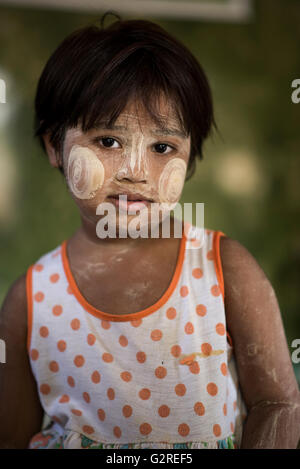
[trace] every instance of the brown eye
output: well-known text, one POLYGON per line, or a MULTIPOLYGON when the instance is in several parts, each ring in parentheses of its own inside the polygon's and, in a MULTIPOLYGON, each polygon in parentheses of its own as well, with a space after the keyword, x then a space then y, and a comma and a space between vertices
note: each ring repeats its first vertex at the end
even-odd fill
POLYGON ((171 147, 167 144, 161 143, 154 145, 154 147, 158 153, 165 153, 165 151, 167 148, 167 147, 171 148, 171 149, 172 151, 172 147, 171 147))
POLYGON ((103 137, 105 138, 101 138, 100 141, 102 142, 103 146, 107 147, 111 147, 113 145, 114 139, 109 137, 103 137))

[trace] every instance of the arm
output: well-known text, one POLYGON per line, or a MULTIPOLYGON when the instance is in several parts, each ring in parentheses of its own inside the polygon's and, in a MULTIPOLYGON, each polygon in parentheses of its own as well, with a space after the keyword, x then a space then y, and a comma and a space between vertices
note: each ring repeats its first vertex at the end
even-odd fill
POLYGON ((248 415, 244 427, 241 448, 296 448, 300 437, 300 395, 297 382, 294 374, 279 307, 273 288, 266 276, 252 255, 238 241, 223 237, 220 242, 220 251, 223 270, 225 295, 225 305, 227 326, 232 338, 242 394, 248 410, 248 415))
POLYGON ((43 417, 43 411, 40 404, 35 380, 32 374, 29 361, 26 347, 27 335, 27 311, 26 288, 26 276, 22 275, 11 287, 0 311, 0 338, 5 341, 6 351, 6 363, 0 363, 0 448, 27 448, 30 438, 36 433, 40 431, 43 417))

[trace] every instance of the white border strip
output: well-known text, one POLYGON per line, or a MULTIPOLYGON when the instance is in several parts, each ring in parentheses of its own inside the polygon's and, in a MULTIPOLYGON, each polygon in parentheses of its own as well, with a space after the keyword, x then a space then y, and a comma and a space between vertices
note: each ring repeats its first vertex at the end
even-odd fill
POLYGON ((136 14, 169 18, 226 22, 245 22, 250 20, 253 16, 253 9, 252 0, 228 0, 226 3, 214 0, 198 2, 194 1, 143 0, 42 0, 0 0, 0 5, 18 6, 27 7, 35 7, 39 9, 54 9, 93 12, 103 12, 103 10, 113 10, 117 13, 136 14))

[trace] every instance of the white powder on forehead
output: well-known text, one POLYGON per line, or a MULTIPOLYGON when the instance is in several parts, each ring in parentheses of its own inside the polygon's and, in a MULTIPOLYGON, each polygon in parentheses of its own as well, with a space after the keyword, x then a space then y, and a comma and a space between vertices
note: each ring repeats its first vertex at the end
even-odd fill
POLYGON ((173 203, 178 201, 180 197, 184 183, 186 172, 187 166, 184 160, 180 158, 174 158, 167 163, 162 172, 160 176, 159 183, 159 192, 160 202, 165 203, 173 203))
POLYGON ((89 148, 78 145, 74 145, 71 149, 68 160, 67 176, 70 189, 78 199, 90 199, 94 197, 96 193, 96 191, 102 187, 104 180, 105 171, 102 163, 93 151, 89 148))

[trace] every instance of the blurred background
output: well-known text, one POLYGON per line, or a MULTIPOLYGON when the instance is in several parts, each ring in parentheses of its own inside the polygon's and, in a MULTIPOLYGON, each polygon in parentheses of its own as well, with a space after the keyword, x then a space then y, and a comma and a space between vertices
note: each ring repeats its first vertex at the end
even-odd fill
MULTIPOLYGON (((294 339, 300 338, 300 154, 300 105, 292 102, 292 81, 300 77, 300 0, 221 0, 211 1, 191 0, 187 2, 176 0, 81 1, 77 0, 20 0, 0 1, 0 77, 5 83, 5 103, 0 103, 0 304, 4 298, 11 283, 43 254, 54 248, 71 235, 78 226, 79 218, 76 208, 67 192, 65 183, 59 171, 52 169, 33 135, 33 102, 38 79, 48 58, 63 39, 75 29, 98 21, 103 13, 109 9, 121 14, 123 19, 149 19, 155 21, 189 47, 205 69, 213 91, 216 119, 219 131, 205 143, 203 161, 198 162, 196 174, 185 186, 181 202, 205 202, 205 224, 207 228, 221 230, 244 245, 257 260, 274 286, 281 310, 290 352, 294 350, 291 345, 294 339)), ((300 364, 294 364, 295 373, 300 384, 300 364)), ((106 25, 115 19, 111 15, 104 20, 106 25)))

